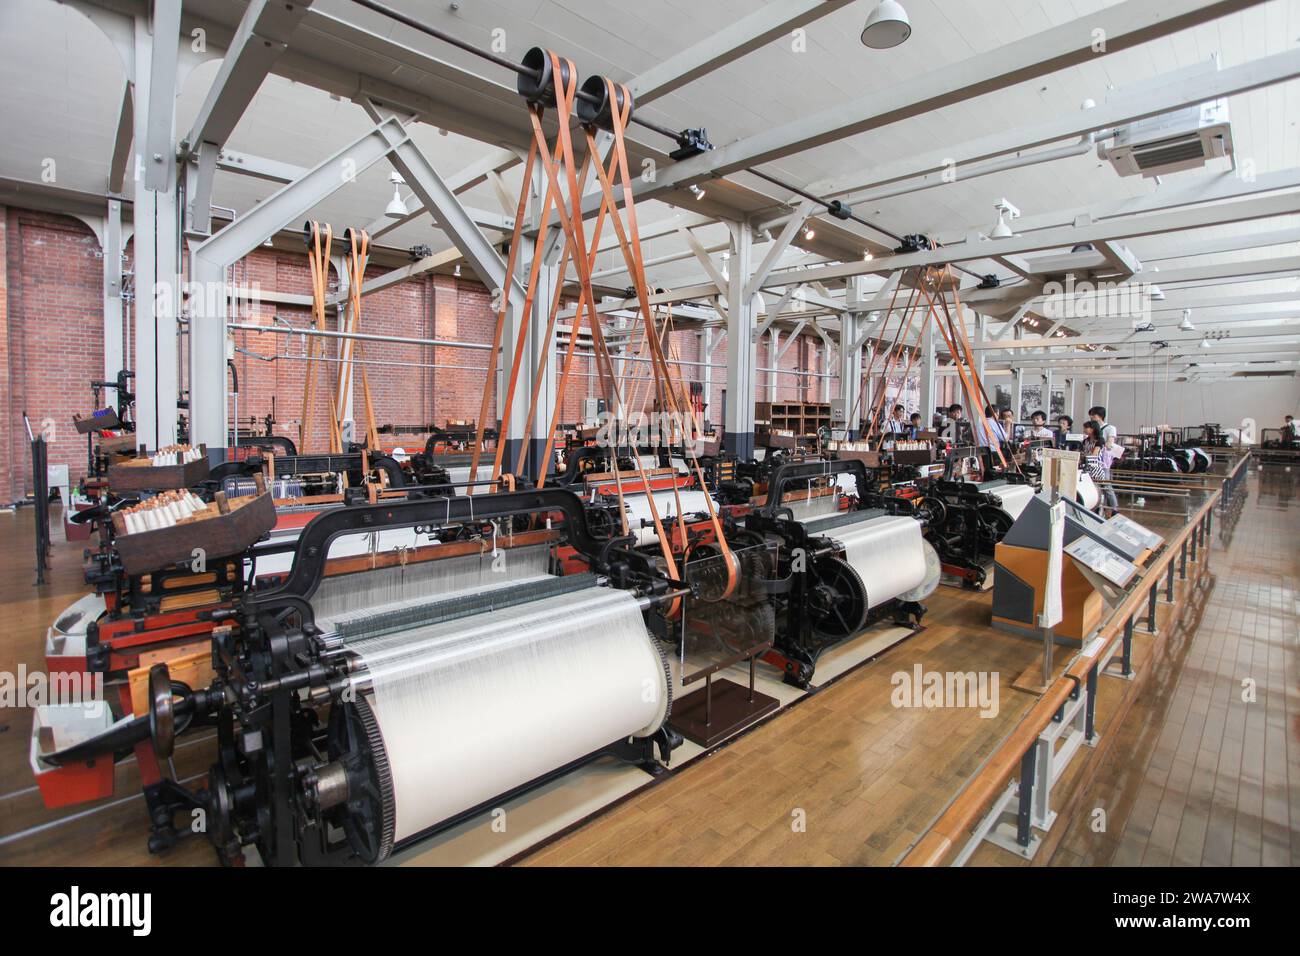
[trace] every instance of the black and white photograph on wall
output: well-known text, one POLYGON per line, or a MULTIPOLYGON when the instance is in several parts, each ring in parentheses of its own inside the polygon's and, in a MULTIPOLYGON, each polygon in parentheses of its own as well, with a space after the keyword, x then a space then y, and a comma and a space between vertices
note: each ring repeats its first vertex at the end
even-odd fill
POLYGON ((995 386, 995 397, 994 404, 999 408, 1011 408, 1013 405, 1013 398, 1011 390, 1005 385, 999 384, 995 386))
POLYGON ((1056 421, 1061 415, 1066 414, 1065 393, 1064 389, 1057 389, 1053 388, 1050 394, 1050 406, 1049 421, 1056 421))
POLYGON ((1021 389, 1021 397, 1018 421, 1028 421, 1034 411, 1042 409, 1043 389, 1042 385, 1024 385, 1021 389))

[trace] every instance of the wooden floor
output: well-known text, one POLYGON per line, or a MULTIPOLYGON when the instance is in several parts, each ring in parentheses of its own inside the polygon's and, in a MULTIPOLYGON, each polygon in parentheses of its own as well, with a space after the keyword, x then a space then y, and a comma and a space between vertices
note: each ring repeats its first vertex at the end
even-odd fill
MULTIPOLYGON (((1035 700, 1009 686, 1040 657, 1040 645, 988 627, 990 595, 943 588, 930 601, 925 630, 768 722, 525 857, 524 864, 703 865, 891 865, 920 836, 1035 700), (891 678, 918 665, 928 672, 974 671, 999 678, 998 712, 985 719, 973 708, 894 707, 891 678)), ((1187 863, 1292 864, 1300 861, 1300 709, 1297 651, 1297 571, 1300 507, 1290 507, 1297 478, 1280 470, 1249 479, 1250 497, 1236 525, 1217 524, 1209 574, 1176 610, 1160 609, 1160 638, 1137 637, 1138 680, 1102 679, 1098 709, 1101 745, 1078 756, 1060 789, 1062 813, 1035 864, 1100 865, 1187 863), (1255 703, 1241 701, 1242 680, 1255 680, 1255 703), (1089 826, 1097 806, 1107 811, 1104 833, 1089 826)), ((0 864, 212 864, 207 844, 193 840, 158 858, 144 852, 145 820, 131 762, 118 765, 118 797, 100 804, 46 811, 27 771, 30 711, 0 710, 0 864)), ((0 517, 0 531, 10 545, 0 558, 0 610, 8 626, 0 634, 0 669, 41 668, 44 627, 81 593, 81 545, 58 541, 49 585, 32 588, 30 510, 0 517)), ((213 757, 210 741, 197 741, 177 751, 176 774, 182 778, 200 776, 213 757)), ((988 865, 1023 865, 1019 858, 986 844, 971 862, 988 865)))
POLYGON ((1066 865, 1198 865, 1215 866, 1300 865, 1300 588, 1300 503, 1295 502, 1297 473, 1265 466, 1260 480, 1252 483, 1251 500, 1236 527, 1221 526, 1211 562, 1211 578, 1154 660, 1145 662, 1132 706, 1078 801, 1051 862, 1066 865), (1107 811, 1105 832, 1095 832, 1090 823, 1096 807, 1107 811), (1253 700, 1246 702, 1248 683, 1253 686, 1253 700))

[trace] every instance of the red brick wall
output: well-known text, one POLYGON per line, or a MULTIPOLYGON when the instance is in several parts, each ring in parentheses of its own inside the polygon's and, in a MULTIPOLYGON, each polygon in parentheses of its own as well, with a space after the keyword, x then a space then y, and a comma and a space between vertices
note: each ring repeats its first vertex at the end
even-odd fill
POLYGON ((5 211, 6 305, 5 342, 0 353, 5 368, 7 409, 4 417, 5 469, 0 475, 0 501, 20 500, 32 486, 30 450, 22 417, 25 411, 36 431, 47 418, 53 425, 48 457, 50 464, 67 463, 73 483, 85 472, 86 441, 73 430, 72 415, 91 411, 92 399, 89 380, 103 378, 102 262, 98 242, 89 228, 74 218, 10 208, 5 211))
MULTIPOLYGON (((486 351, 402 343, 357 342, 353 347, 352 409, 359 441, 366 424, 365 387, 367 379, 377 426, 478 419, 487 363, 486 351)), ((422 276, 363 298, 359 327, 362 332, 403 337, 490 342, 496 319, 487 291, 479 283, 447 276, 422 276)), ((272 411, 272 395, 278 433, 298 441, 307 361, 303 339, 270 332, 239 331, 235 335, 236 347, 277 359, 271 363, 240 352, 235 356, 240 378, 239 417, 245 428, 250 415, 260 419, 272 411)), ((238 264, 232 273, 237 284, 258 284, 262 290, 307 295, 310 291, 310 277, 305 256, 260 248, 238 264)), ((304 451, 326 450, 329 440, 329 397, 337 392, 340 341, 318 339, 311 410, 304 451)), ((310 309, 262 302, 246 320, 268 325, 276 314, 301 327, 311 321, 310 309)), ((423 438, 400 436, 382 438, 384 444, 421 445, 423 438)), ((328 313, 326 328, 338 330, 336 315, 328 313)), ((330 272, 330 292, 337 291, 338 274, 330 272)), ((384 268, 369 268, 368 278, 382 275, 384 268)), ((495 420, 495 402, 489 403, 489 419, 495 420)))
POLYGON ((0 250, 4 251, 0 258, 0 444, 0 504, 6 504, 13 499, 11 474, 15 462, 10 434, 13 420, 11 400, 12 391, 11 386, 9 352, 9 314, 7 237, 8 231, 8 209, 0 205, 0 250))
MULTIPOLYGON (((30 458, 20 414, 26 409, 35 428, 47 417, 56 425, 49 461, 68 464, 74 484, 85 471, 85 443, 72 428, 72 414, 91 411, 90 380, 103 377, 102 258, 93 232, 76 218, 0 207, 0 242, 5 253, 0 272, 0 402, 4 403, 0 438, 7 452, 0 463, 0 503, 21 498, 30 486, 30 458)), ((487 351, 371 341, 360 346, 354 373, 353 411, 359 438, 365 426, 363 367, 368 379, 378 425, 478 420, 488 357, 487 351)), ((490 343, 496 319, 487 290, 473 279, 426 275, 364 298, 361 317, 362 331, 406 337, 490 343)), ((239 377, 238 416, 245 430, 250 416, 260 419, 275 409, 277 433, 299 440, 306 366, 303 339, 271 332, 237 331, 235 364, 239 377)), ((305 254, 260 248, 235 265, 232 283, 278 293, 310 294, 310 278, 305 254)), ((317 361, 309 430, 301 450, 324 450, 329 442, 329 402, 337 383, 337 361, 317 361)), ((562 400, 561 422, 579 421, 584 398, 600 392, 592 360, 578 355, 562 400)), ((270 326, 276 314, 301 327, 311 321, 309 308, 257 301, 243 305, 233 320, 270 326)), ((780 368, 793 372, 823 369, 826 358, 818 338, 805 335, 785 352, 780 368)), ((819 400, 819 379, 782 373, 776 379, 778 400, 819 400)), ((726 342, 714 348, 709 420, 720 424, 726 376, 726 342)), ((701 361, 697 333, 681 330, 672 336, 671 352, 685 362, 701 361)), ((702 381, 705 373, 699 365, 680 365, 682 381, 702 381)), ((337 359, 339 340, 319 340, 322 359, 337 359)), ((410 448, 423 442, 420 436, 383 439, 410 448)), ((757 349, 760 366, 772 365, 765 340, 757 349)), ((760 398, 765 399, 769 373, 759 373, 760 398)), ((642 384, 640 406, 648 408, 650 391, 642 384)), ((330 273, 330 290, 337 289, 337 275, 330 273)), ((489 422, 498 414, 492 398, 489 422)), ((381 275, 383 268, 371 268, 368 276, 381 275)), ((338 328, 331 313, 326 328, 338 328)), ((636 369, 643 382, 647 367, 636 369)))

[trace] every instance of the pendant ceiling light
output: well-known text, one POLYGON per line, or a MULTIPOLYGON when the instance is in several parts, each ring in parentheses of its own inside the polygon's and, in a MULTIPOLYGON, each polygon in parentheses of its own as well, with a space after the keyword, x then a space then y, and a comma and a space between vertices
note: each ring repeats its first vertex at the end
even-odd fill
POLYGON ((888 49, 900 45, 910 37, 911 31, 910 21, 902 5, 894 0, 881 0, 869 16, 860 37, 862 43, 869 48, 878 49, 888 49))
POLYGON ((391 218, 400 219, 408 216, 408 209, 400 194, 400 187, 403 182, 402 176, 395 172, 389 175, 394 189, 393 196, 385 210, 385 215, 391 218))

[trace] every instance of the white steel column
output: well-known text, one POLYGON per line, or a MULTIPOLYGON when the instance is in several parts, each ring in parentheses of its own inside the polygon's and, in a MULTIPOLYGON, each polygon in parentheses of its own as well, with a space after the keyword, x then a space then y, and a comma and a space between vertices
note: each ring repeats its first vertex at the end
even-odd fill
POLYGON ((775 370, 779 368, 780 356, 780 331, 773 327, 769 329, 767 354, 769 367, 774 371, 767 372, 767 400, 771 403, 777 402, 778 374, 775 370))
POLYGON ((741 458, 749 458, 753 456, 756 388, 756 344, 752 336, 755 316, 754 297, 746 294, 746 284, 753 271, 752 231, 747 223, 728 221, 728 226, 731 234, 733 257, 727 292, 727 394, 725 422, 725 440, 727 450, 741 458))
MULTIPOLYGON (((118 372, 126 368, 123 343, 121 284, 122 276, 122 244, 121 201, 116 199, 108 199, 102 246, 103 255, 104 379, 112 381, 118 372)), ((117 389, 106 389, 106 402, 110 405, 117 401, 117 389)))
POLYGON ((848 439, 858 438, 858 420, 863 410, 858 405, 863 373, 862 349, 859 338, 862 313, 847 311, 840 316, 840 346, 838 352, 838 371, 839 375, 838 398, 843 402, 845 419, 843 423, 848 439))
POLYGON ((137 107, 134 111, 135 177, 134 223, 136 426, 137 442, 155 449, 176 442, 178 383, 177 338, 179 225, 176 189, 174 115, 181 0, 158 0, 154 7, 152 23, 142 16, 135 21, 135 95, 137 107))
MULTIPOLYGON (((935 389, 935 367, 936 357, 935 353, 934 322, 927 316, 923 328, 920 345, 921 350, 920 387, 923 422, 928 422, 933 414, 937 400, 935 389)), ((888 385, 886 380, 881 387, 887 389, 888 385)))

